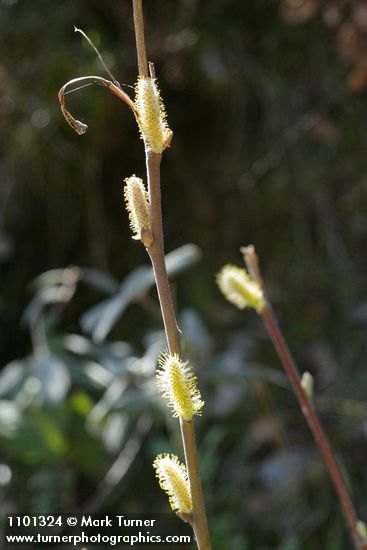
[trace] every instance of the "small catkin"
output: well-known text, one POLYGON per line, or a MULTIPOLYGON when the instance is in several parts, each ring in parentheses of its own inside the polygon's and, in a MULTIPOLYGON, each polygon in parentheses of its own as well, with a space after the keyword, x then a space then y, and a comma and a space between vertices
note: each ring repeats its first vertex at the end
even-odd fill
POLYGON ((146 149, 151 151, 157 154, 161 154, 165 148, 169 146, 172 136, 172 132, 169 128, 167 123, 165 110, 156 81, 156 80, 149 77, 139 77, 135 89, 136 94, 135 99, 135 104, 141 136, 145 143, 146 149))
POLYGON ((150 244, 145 242, 147 238, 151 241, 151 223, 148 193, 142 180, 134 175, 125 179, 124 194, 126 206, 129 215, 131 228, 134 234, 132 238, 144 240, 144 244, 150 244))
POLYGON ((167 493, 172 510, 179 513, 184 513, 188 514, 192 513, 192 501, 186 466, 180 462, 177 456, 168 454, 159 454, 153 463, 153 465, 156 471, 156 475, 159 481, 160 487, 167 493))
POLYGON ((302 374, 301 381, 301 385, 308 399, 311 401, 313 400, 314 386, 314 380, 312 374, 307 371, 306 371, 302 374))
POLYGON ((244 268, 240 268, 236 266, 228 264, 223 267, 216 277, 217 283, 219 288, 224 295, 226 299, 240 309, 244 309, 246 307, 251 307, 260 313, 265 306, 265 299, 261 288, 257 282, 252 279, 244 268))
POLYGON ((177 354, 163 353, 158 360, 159 367, 157 371, 156 378, 157 390, 164 398, 168 399, 168 406, 173 409, 173 417, 180 417, 185 421, 190 421, 196 413, 200 416, 204 401, 202 401, 200 392, 197 386, 197 379, 188 363, 184 363, 177 354))
POLYGON ((362 540, 363 542, 367 542, 367 524, 360 520, 358 520, 356 524, 357 533, 362 540))

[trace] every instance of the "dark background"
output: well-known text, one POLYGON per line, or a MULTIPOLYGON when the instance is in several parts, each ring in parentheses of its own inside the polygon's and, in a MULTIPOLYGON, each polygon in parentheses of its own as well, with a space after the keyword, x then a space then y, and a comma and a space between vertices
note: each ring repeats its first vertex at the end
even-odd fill
MULTIPOLYGON (((162 162, 162 185, 166 251, 171 251, 191 242, 200 248, 179 249, 173 287, 188 355, 196 366, 206 406, 197 426, 202 472, 213 542, 215 549, 343 549, 351 547, 332 485, 258 317, 251 311, 239 312, 223 300, 215 285, 215 274, 225 262, 241 264, 240 245, 255 243, 270 295, 301 371, 308 370, 315 376, 316 405, 351 488, 360 517, 367 519, 366 478, 366 358, 367 288, 366 278, 367 178, 366 167, 367 7, 364 1, 338 0, 213 0, 145 1, 147 53, 155 65, 174 138, 162 162)), ((78 137, 62 118, 57 99, 58 88, 70 78, 91 74, 106 76, 93 51, 72 26, 79 26, 92 38, 118 80, 133 87, 137 71, 130 1, 98 1, 0 0, 1 63, 0 68, 0 363, 0 470, 1 512, 65 512, 89 510, 108 513, 167 511, 168 504, 154 477, 151 462, 159 451, 182 453, 178 428, 154 393, 155 358, 164 344, 155 291, 133 274, 130 298, 119 284, 137 267, 148 264, 144 248, 132 239, 122 197, 122 179, 132 174, 144 177, 144 156, 135 121, 125 105, 98 85, 67 95, 67 108, 90 127, 86 135, 78 137)))

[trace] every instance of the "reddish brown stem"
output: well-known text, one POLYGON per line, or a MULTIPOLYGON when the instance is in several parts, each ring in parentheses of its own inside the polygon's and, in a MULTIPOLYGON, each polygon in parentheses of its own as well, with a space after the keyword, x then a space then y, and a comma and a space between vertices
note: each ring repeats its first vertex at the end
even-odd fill
POLYGON ((289 378, 301 407, 304 415, 322 455, 336 490, 356 549, 361 550, 366 547, 361 541, 357 531, 357 516, 344 479, 340 469, 335 459, 326 435, 319 421, 311 401, 307 397, 301 385, 299 374, 295 363, 281 332, 278 324, 270 305, 266 305, 261 314, 265 326, 272 340, 279 357, 289 378))

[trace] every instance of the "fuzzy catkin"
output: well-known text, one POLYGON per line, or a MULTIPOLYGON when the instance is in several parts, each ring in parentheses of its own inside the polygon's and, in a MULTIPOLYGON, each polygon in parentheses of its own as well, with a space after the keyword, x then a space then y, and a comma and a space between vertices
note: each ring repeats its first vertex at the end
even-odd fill
POLYGON ((158 361, 159 367, 157 371, 156 378, 157 390, 164 398, 168 399, 168 405, 173 411, 173 417, 180 417, 186 421, 190 421, 195 414, 200 415, 205 401, 202 401, 200 392, 197 386, 197 378, 188 364, 183 362, 177 354, 170 354, 166 353, 161 355, 158 361))
POLYGON ((170 140, 172 136, 172 132, 169 128, 167 123, 165 110, 156 80, 149 77, 139 77, 135 90, 136 94, 135 99, 135 104, 141 136, 145 143, 146 149, 151 151, 156 154, 161 154, 166 147, 169 146, 170 140))
POLYGON ((127 210, 129 214, 130 224, 132 230, 134 234, 133 239, 141 239, 143 233, 151 233, 151 225, 149 201, 148 193, 142 180, 134 175, 125 179, 124 196, 127 210))
POLYGON ((156 475, 159 481, 160 487, 167 493, 172 510, 176 512, 189 514, 192 513, 192 501, 186 466, 180 462, 177 456, 168 454, 161 454, 156 457, 153 466, 156 471, 156 475))
POLYGON ((265 308, 265 301, 262 289, 257 282, 250 278, 250 277, 246 270, 230 264, 224 266, 218 274, 216 278, 218 286, 224 295, 226 299, 240 309, 244 309, 246 307, 252 307, 259 313, 265 308))

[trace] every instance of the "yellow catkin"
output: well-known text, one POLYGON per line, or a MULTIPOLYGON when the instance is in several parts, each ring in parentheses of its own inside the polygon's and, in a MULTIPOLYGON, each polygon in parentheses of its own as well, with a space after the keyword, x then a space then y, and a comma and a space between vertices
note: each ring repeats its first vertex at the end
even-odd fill
POLYGON ((260 312, 262 311, 265 306, 264 296, 261 288, 258 283, 251 279, 246 270, 233 265, 228 264, 223 267, 216 277, 217 283, 220 289, 228 301, 229 301, 240 309, 244 309, 246 307, 251 307, 260 312))
POLYGON ((158 361, 158 368, 156 378, 157 390, 164 398, 168 399, 168 406, 173 409, 173 417, 181 417, 184 421, 189 421, 193 418, 194 414, 200 415, 204 402, 202 401, 200 392, 197 386, 197 379, 188 363, 184 363, 177 354, 170 354, 166 353, 161 355, 158 361))
POLYGON ((159 481, 160 487, 167 493, 172 510, 176 512, 189 514, 192 513, 192 502, 190 489, 187 472, 185 465, 180 462, 177 456, 168 454, 159 454, 153 463, 153 465, 156 471, 156 475, 159 481))
POLYGON ((134 175, 125 179, 124 196, 127 210, 129 214, 131 228, 134 234, 133 239, 142 239, 148 235, 151 235, 151 224, 149 202, 148 193, 142 180, 134 175))
POLYGON ((161 154, 165 148, 169 146, 172 136, 172 132, 169 128, 167 123, 165 110, 156 81, 156 80, 149 77, 139 77, 138 81, 135 88, 136 95, 135 100, 135 104, 137 115, 138 124, 141 132, 141 136, 145 143, 147 149, 157 154, 161 154))

